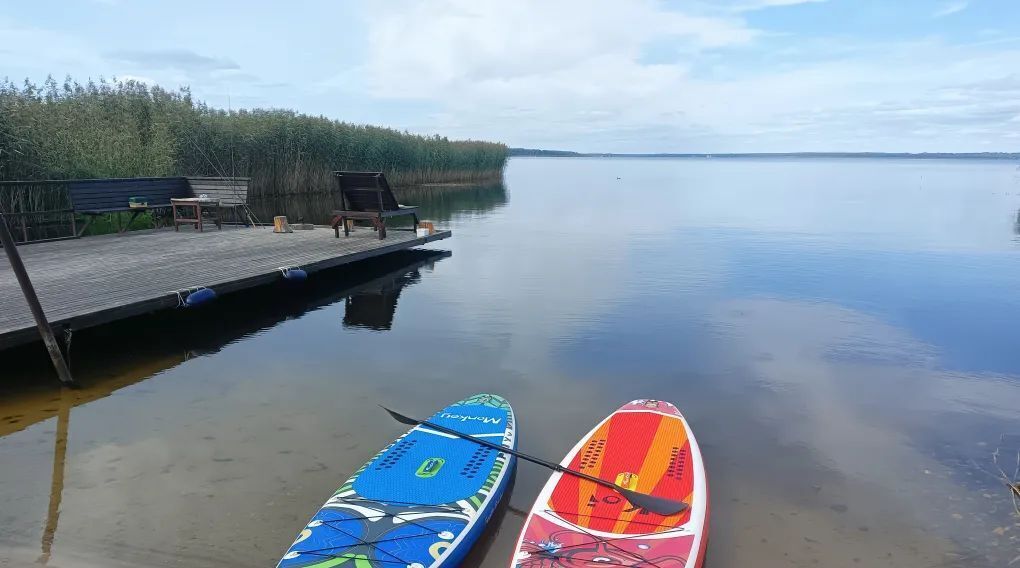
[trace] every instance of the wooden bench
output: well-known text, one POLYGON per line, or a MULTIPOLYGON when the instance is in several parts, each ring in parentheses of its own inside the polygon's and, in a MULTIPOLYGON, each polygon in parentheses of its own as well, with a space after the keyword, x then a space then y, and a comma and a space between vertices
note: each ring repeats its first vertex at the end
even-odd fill
POLYGON ((221 210, 232 210, 235 221, 247 224, 254 224, 246 212, 244 219, 238 211, 246 209, 250 178, 244 177, 187 177, 187 182, 191 193, 190 197, 198 198, 204 196, 219 202, 221 210))
POLYGON ((345 236, 349 236, 351 228, 350 220, 365 219, 371 221, 381 240, 386 237, 386 227, 385 222, 387 218, 409 215, 413 220, 412 231, 418 226, 418 207, 399 204, 382 172, 359 172, 337 171, 333 173, 338 181, 341 197, 341 209, 332 211, 335 236, 339 238, 339 227, 343 226, 345 236))
POLYGON ((81 236, 96 217, 112 213, 131 212, 131 216, 127 223, 118 229, 119 234, 125 232, 136 217, 143 212, 171 207, 171 199, 190 197, 189 188, 185 178, 167 178, 134 178, 74 180, 68 182, 68 188, 74 212, 88 216, 87 222, 77 231, 76 236, 81 236), (142 198, 145 204, 141 206, 130 206, 130 198, 142 198))

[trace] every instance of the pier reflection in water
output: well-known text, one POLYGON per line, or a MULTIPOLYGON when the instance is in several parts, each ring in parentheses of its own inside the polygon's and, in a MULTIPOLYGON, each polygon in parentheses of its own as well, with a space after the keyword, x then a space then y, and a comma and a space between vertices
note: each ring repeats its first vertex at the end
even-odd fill
POLYGON ((420 280, 420 273, 416 270, 374 280, 370 286, 360 287, 359 291, 349 294, 345 299, 345 311, 343 322, 344 327, 359 327, 381 331, 388 330, 392 327, 399 297, 403 288, 420 280))

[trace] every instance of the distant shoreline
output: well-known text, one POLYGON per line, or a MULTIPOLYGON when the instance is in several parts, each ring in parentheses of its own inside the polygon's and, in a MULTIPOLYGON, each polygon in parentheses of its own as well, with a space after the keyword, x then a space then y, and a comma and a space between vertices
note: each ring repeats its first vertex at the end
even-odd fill
POLYGON ((565 151, 518 148, 511 148, 509 153, 510 157, 581 157, 614 158, 727 159, 752 158, 812 158, 829 159, 833 158, 848 159, 861 158, 876 159, 928 159, 995 160, 999 161, 1020 160, 1020 153, 989 152, 977 153, 896 153, 874 152, 799 152, 777 153, 600 153, 585 153, 565 151))

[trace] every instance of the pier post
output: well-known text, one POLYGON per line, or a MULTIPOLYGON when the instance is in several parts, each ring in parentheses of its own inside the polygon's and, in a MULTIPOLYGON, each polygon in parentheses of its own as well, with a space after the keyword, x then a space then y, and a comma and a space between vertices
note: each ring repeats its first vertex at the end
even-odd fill
POLYGON ((31 311, 59 378, 65 384, 72 387, 75 383, 51 328, 46 318, 39 300, 9 229, 5 215, 0 212, 0 240, 23 293, 31 311))

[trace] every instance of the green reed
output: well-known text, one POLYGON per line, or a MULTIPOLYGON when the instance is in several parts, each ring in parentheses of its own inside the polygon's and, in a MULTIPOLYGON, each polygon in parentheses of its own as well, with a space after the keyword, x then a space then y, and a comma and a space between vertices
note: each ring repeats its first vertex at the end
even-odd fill
POLYGON ((68 78, 61 84, 49 77, 41 87, 26 81, 21 87, 7 80, 0 82, 0 180, 22 180, 185 175, 202 176, 249 176, 251 197, 324 192, 333 189, 332 169, 384 171, 394 185, 493 179, 500 176, 509 151, 504 144, 476 141, 456 141, 437 136, 423 136, 381 127, 358 125, 281 109, 225 111, 194 100, 187 88, 174 91, 133 81, 90 81, 83 85, 68 78))

